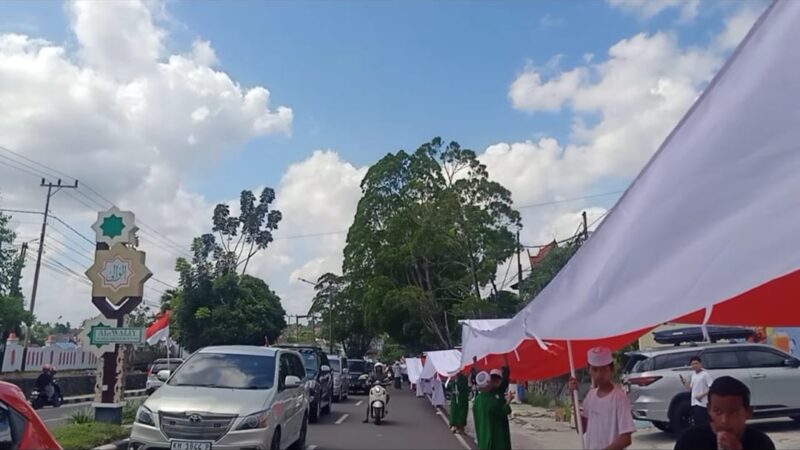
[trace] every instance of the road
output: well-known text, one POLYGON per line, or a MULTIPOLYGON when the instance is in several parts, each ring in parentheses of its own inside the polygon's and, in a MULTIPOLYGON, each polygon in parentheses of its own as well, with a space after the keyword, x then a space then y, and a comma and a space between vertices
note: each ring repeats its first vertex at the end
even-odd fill
MULTIPOLYGON (((365 413, 367 397, 363 395, 349 397, 347 401, 333 404, 331 414, 322 416, 319 423, 309 425, 307 441, 307 450, 332 450, 390 448, 395 449, 414 449, 475 450, 474 442, 468 437, 457 437, 450 433, 446 420, 441 414, 436 412, 427 399, 417 398, 407 390, 398 391, 390 387, 389 392, 391 396, 389 414, 381 425, 377 426, 372 422, 366 424, 362 423, 365 413)), ((65 405, 59 408, 46 407, 37 411, 50 430, 64 424, 73 413, 83 408, 91 408, 91 402, 81 404, 65 405)))
POLYGON ((389 392, 391 396, 389 411, 385 422, 378 426, 371 422, 367 424, 362 423, 366 409, 367 396, 351 396, 346 402, 333 404, 332 414, 321 417, 320 423, 309 425, 307 442, 309 450, 366 449, 386 448, 399 449, 433 449, 466 450, 475 448, 473 441, 469 447, 470 438, 459 439, 450 432, 447 424, 426 399, 416 397, 407 390, 398 391, 390 387, 389 392))

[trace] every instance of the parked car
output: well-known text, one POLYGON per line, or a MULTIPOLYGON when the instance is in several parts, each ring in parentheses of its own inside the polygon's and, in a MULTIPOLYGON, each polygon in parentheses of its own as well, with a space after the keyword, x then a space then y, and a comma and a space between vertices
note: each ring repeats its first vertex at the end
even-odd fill
POLYGON ((0 381, 0 449, 4 450, 54 449, 62 449, 37 414, 29 404, 20 388, 13 384, 0 381))
POLYGON ((138 410, 131 432, 129 449, 136 450, 163 448, 200 450, 253 448, 266 449, 305 448, 309 410, 309 398, 303 382, 305 371, 301 356, 293 350, 251 346, 218 346, 201 349, 188 358, 168 379, 166 371, 158 372, 157 376, 166 383, 151 395, 138 410))
POLYGON ((333 399, 337 402, 347 399, 349 390, 349 375, 348 360, 346 357, 337 355, 328 355, 329 362, 331 367, 331 371, 333 379, 333 399))
POLYGON ((169 371, 170 373, 174 371, 183 363, 183 359, 173 358, 168 359, 156 359, 149 368, 146 383, 146 392, 149 396, 164 383, 157 377, 158 373, 165 370, 169 371))
POLYGON ((363 359, 348 359, 349 379, 349 392, 354 394, 363 393, 365 394, 369 391, 368 380, 370 370, 368 367, 368 363, 363 359))
POLYGON ((790 417, 800 422, 800 364, 800 360, 771 346, 751 343, 734 343, 730 344, 713 344, 678 347, 665 347, 629 352, 629 359, 623 371, 623 385, 630 395, 634 419, 652 422, 654 426, 663 431, 680 432, 693 425, 691 410, 690 393, 680 381, 680 375, 691 378, 690 358, 699 355, 704 367, 715 378, 727 375, 738 379, 746 384, 751 392, 751 402, 754 411, 753 418, 790 417))
POLYGON ((310 409, 309 422, 316 423, 322 414, 329 414, 331 410, 333 395, 333 383, 330 362, 326 354, 319 346, 312 344, 282 344, 277 347, 291 349, 297 351, 302 355, 306 373, 306 385, 309 391, 310 399, 310 409))

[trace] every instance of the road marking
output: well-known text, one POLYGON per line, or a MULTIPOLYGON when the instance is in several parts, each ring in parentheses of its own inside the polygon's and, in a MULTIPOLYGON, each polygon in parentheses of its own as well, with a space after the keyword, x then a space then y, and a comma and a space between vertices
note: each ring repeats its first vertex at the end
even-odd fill
POLYGON ((306 448, 306 450, 315 450, 319 447, 316 445, 308 445, 306 448))
POLYGON ((69 419, 69 417, 58 417, 60 418, 46 419, 41 421, 45 423, 60 421, 63 421, 69 419))
MULTIPOLYGON (((456 433, 457 434, 453 434, 460 443, 466 450, 472 450, 472 449, 464 439, 461 435, 456 433)), ((443 413, 439 410, 437 410, 436 415, 440 416, 445 423, 449 430, 449 428, 450 424, 444 413, 443 413)))
POLYGON ((363 402, 363 400, 359 400, 355 405, 356 406, 360 406, 363 402))
POLYGON ((341 425, 349 416, 349 414, 344 414, 334 423, 337 425, 341 425))

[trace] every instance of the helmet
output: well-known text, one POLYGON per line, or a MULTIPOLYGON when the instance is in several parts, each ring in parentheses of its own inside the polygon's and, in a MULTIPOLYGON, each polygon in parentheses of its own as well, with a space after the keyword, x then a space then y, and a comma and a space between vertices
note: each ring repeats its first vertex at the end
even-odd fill
POLYGON ((42 371, 48 371, 52 370, 52 366, 49 364, 44 364, 42 367, 42 371))
POLYGON ((376 369, 385 367, 383 363, 378 362, 374 364, 374 368, 376 369))

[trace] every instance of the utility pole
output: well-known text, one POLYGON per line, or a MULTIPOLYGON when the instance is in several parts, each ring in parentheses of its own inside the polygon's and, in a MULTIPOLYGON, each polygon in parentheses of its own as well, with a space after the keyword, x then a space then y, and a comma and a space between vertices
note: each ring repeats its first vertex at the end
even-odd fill
POLYGON ((587 223, 588 223, 587 219, 587 215, 586 211, 582 211, 583 230, 583 234, 584 240, 585 242, 588 238, 588 227, 587 223))
POLYGON ((522 272, 521 255, 520 254, 522 249, 520 241, 520 232, 518 228, 516 235, 517 241, 517 254, 518 276, 518 290, 521 294, 522 290, 522 283, 523 279, 522 276, 522 272))
POLYGON ((332 316, 333 310, 333 300, 334 298, 332 294, 329 294, 329 353, 333 355, 333 314, 332 316))
MULTIPOLYGON (((49 212, 50 198, 62 189, 77 189, 78 185, 78 180, 76 179, 73 185, 66 185, 62 184, 62 180, 58 178, 57 183, 47 182, 43 177, 40 186, 47 187, 47 193, 42 226, 39 241, 32 291, 31 296, 30 311, 33 316, 34 311, 40 273, 41 263, 44 246, 47 223, 49 212)), ((26 328, 23 353, 22 370, 25 368, 27 349, 29 345, 30 336, 32 324, 26 328)))

